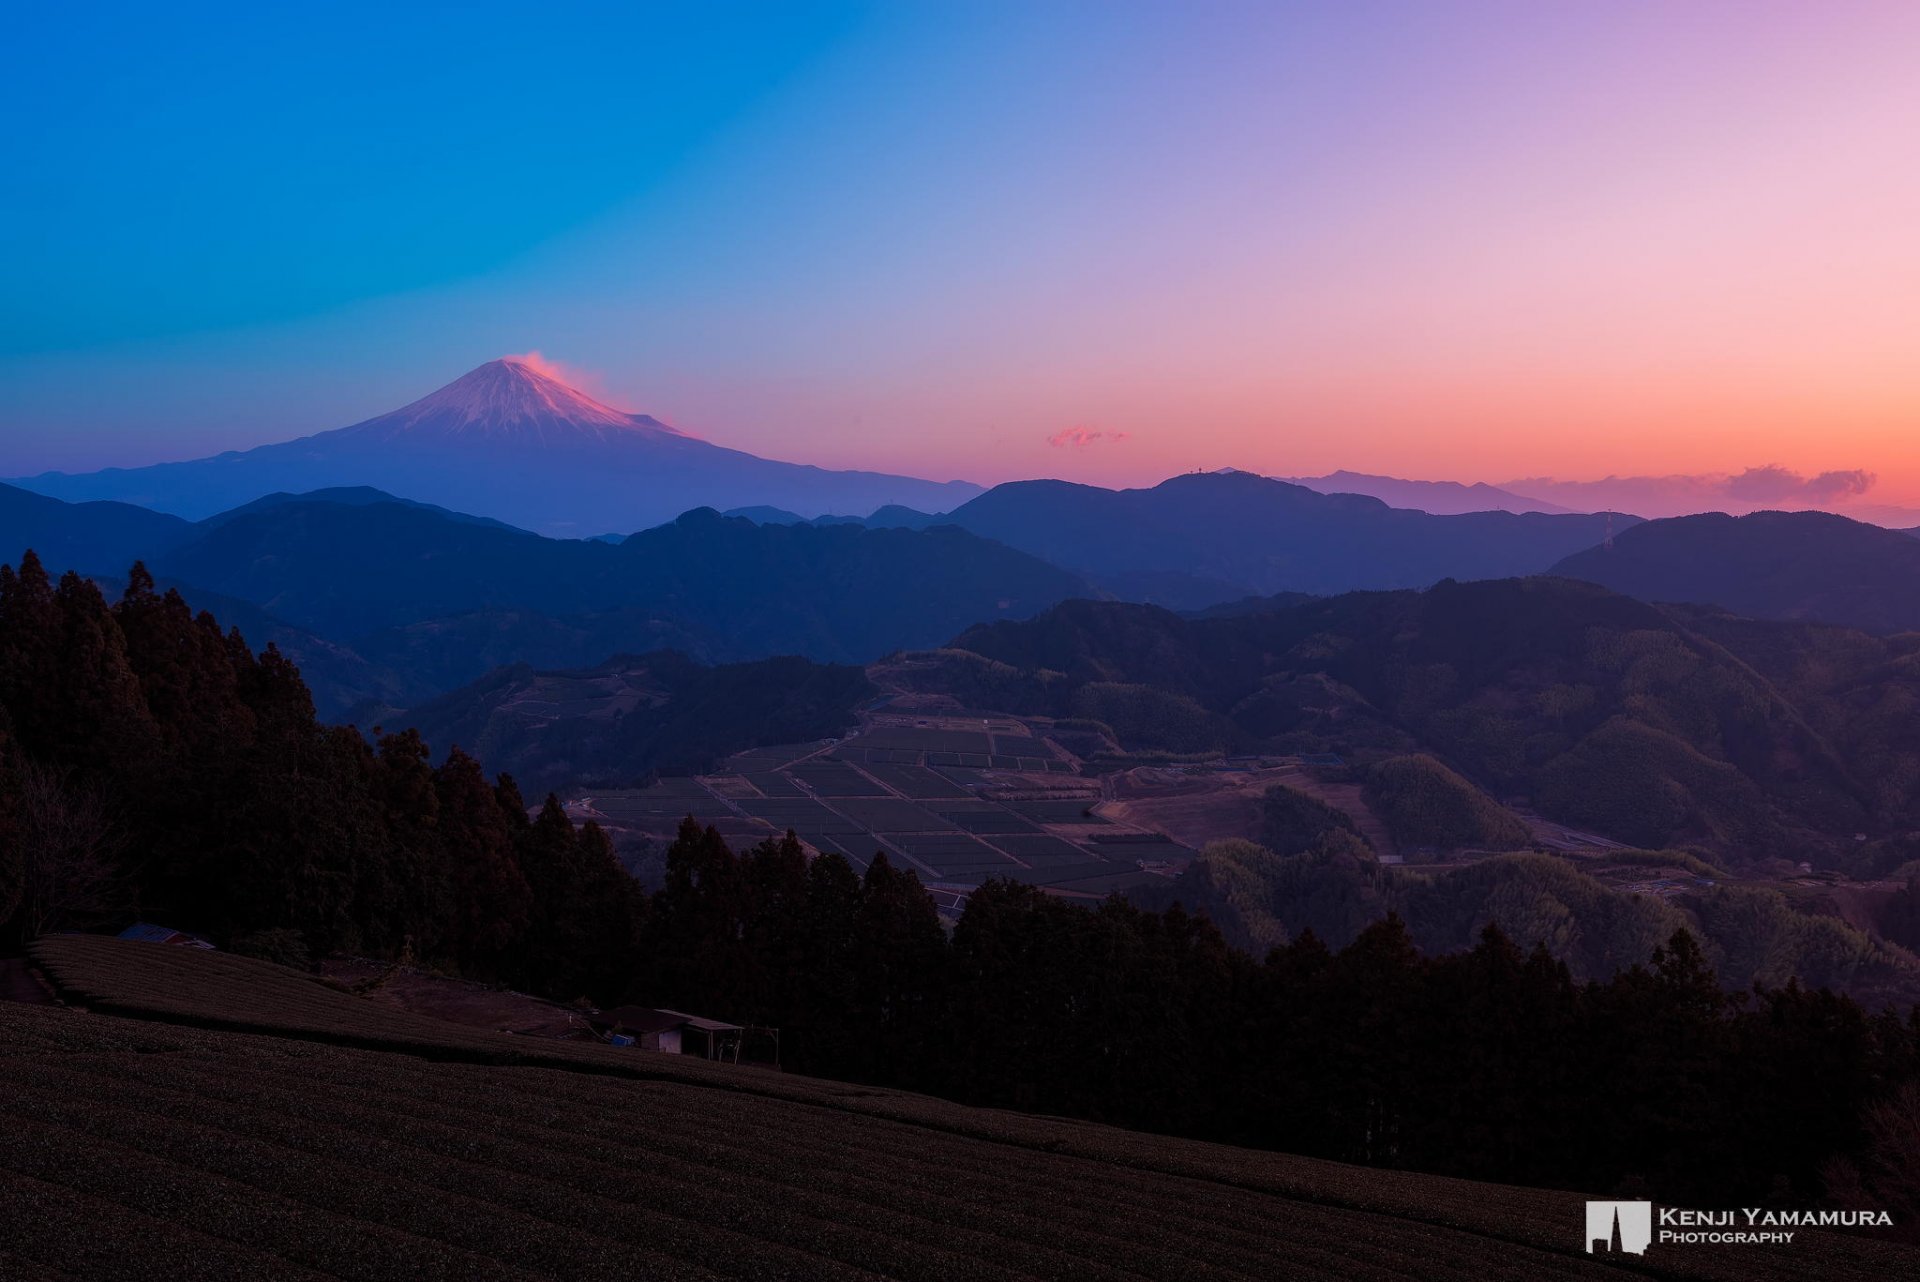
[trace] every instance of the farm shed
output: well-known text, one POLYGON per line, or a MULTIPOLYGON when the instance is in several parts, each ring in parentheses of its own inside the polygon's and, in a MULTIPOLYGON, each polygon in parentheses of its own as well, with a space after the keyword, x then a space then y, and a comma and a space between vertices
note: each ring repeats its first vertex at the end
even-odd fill
POLYGON ((149 942, 188 947, 211 951, 216 947, 204 938, 161 925, 141 922, 130 926, 117 934, 119 939, 141 942, 149 942))
POLYGON ((712 1020, 675 1011, 636 1006, 622 1006, 593 1015, 589 1021, 598 1029, 609 1034, 630 1036, 641 1049, 699 1056, 703 1058, 738 1060, 741 1043, 747 1030, 744 1026, 712 1020))

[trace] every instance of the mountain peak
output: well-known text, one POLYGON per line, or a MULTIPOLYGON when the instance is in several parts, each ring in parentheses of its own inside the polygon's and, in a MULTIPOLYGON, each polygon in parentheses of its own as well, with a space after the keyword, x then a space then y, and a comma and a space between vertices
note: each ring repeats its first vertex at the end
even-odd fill
POLYGON ((529 358, 508 356, 488 361, 428 395, 397 410, 343 430, 359 437, 398 441, 461 438, 479 441, 530 441, 555 444, 584 439, 604 440, 632 434, 680 437, 684 434, 649 416, 626 413, 606 405, 563 383, 529 358))

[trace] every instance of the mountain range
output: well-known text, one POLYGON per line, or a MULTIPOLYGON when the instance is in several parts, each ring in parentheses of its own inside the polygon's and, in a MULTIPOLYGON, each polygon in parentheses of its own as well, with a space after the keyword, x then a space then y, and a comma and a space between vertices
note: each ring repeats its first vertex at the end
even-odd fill
POLYGON ((1590 547, 1555 564, 1552 573, 1585 580, 1646 601, 1705 603, 1755 618, 1815 620, 1880 633, 1920 630, 1920 542, 1907 531, 1888 530, 1828 513, 1764 511, 1737 517, 1714 513, 1652 521, 1627 529, 1608 545, 1590 547))
POLYGON ((277 492, 364 485, 553 535, 590 537, 609 530, 630 531, 658 524, 694 507, 766 504, 812 515, 828 512, 866 513, 891 502, 944 511, 981 491, 966 482, 935 482, 874 472, 838 471, 766 459, 698 439, 645 414, 629 414, 602 404, 521 360, 504 358, 487 362, 433 393, 390 413, 333 431, 198 460, 79 474, 47 473, 15 482, 39 493, 71 501, 116 500, 198 520, 277 492))
POLYGON ((795 654, 823 662, 862 663, 901 648, 934 645, 981 619, 1011 617, 1096 591, 1085 578, 951 526, 926 530, 838 525, 760 526, 701 508, 617 542, 557 539, 360 489, 278 496, 192 524, 120 504, 67 504, 0 485, 0 549, 6 562, 33 547, 52 571, 77 570, 116 589, 136 559, 194 606, 238 623, 256 646, 272 641, 302 665, 327 716, 416 705, 505 665, 528 664, 540 669, 588 667, 616 654, 674 647, 710 664, 795 654))
POLYGON ((1465 483, 1453 481, 1414 480, 1342 470, 1321 476, 1278 478, 1327 494, 1348 493, 1374 497, 1394 507, 1416 509, 1438 516, 1490 511, 1566 513, 1588 509, 1561 506, 1483 482, 1465 483))
POLYGON ((1426 586, 1443 578, 1480 579, 1539 573, 1567 554, 1592 546, 1639 519, 1617 514, 1556 514, 1491 511, 1445 516, 1391 507, 1378 499, 1356 494, 1323 494, 1306 487, 1241 471, 1179 475, 1151 488, 1115 490, 1054 480, 1007 482, 964 504, 939 519, 1089 576, 1115 596, 1193 609, 1251 595, 1291 591, 1319 594, 1426 586))

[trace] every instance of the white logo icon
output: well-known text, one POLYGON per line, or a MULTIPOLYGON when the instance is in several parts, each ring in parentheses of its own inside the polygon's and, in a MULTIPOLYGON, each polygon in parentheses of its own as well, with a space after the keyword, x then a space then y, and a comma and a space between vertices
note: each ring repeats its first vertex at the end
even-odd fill
POLYGON ((1643 1200, 1635 1201, 1587 1201, 1586 1206, 1586 1227, 1585 1244, 1589 1253, 1623 1253, 1644 1254, 1652 1239, 1653 1225, 1652 1202, 1643 1200))

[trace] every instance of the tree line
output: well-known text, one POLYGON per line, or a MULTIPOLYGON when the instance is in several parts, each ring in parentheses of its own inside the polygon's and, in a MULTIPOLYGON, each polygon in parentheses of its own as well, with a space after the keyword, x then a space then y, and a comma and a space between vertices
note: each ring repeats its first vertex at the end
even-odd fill
POLYGON ((667 852, 665 885, 649 896, 623 871, 597 825, 575 826, 555 797, 537 807, 458 750, 436 766, 416 733, 377 735, 319 723, 297 669, 271 647, 259 654, 136 568, 117 603, 74 574, 54 583, 31 553, 0 573, 0 927, 14 944, 42 930, 114 927, 140 915, 209 934, 224 945, 293 962, 335 951, 417 959, 560 999, 644 1003, 781 1029, 785 1067, 823 1076, 930 1091, 963 1100, 1378 1165, 1712 1205, 1817 1197, 1844 1161, 1848 1187, 1895 1198, 1901 1099, 1920 1101, 1920 1022, 1797 985, 1728 995, 1691 937, 1679 931, 1643 966, 1582 983, 1541 948, 1527 954, 1491 928, 1466 952, 1425 957, 1393 915, 1334 951, 1307 932, 1256 958, 1177 904, 1157 912, 1116 899, 1087 908, 1012 882, 981 886, 950 930, 913 874, 877 856, 862 875, 836 854, 810 858, 792 835, 736 853, 718 833, 686 822, 667 852))
POLYGON ((1725 992, 1694 936, 1680 929, 1645 964, 1584 984, 1541 946, 1525 952, 1490 924, 1468 951, 1422 955, 1397 914, 1374 923, 1336 952, 1309 931, 1260 958, 1229 946, 1210 922, 1175 905, 1157 913, 1116 898, 1088 908, 1016 882, 992 881, 975 891, 949 934, 914 876, 878 856, 860 879, 837 854, 807 860, 792 836, 735 855, 720 834, 687 821, 667 855, 668 883, 651 901, 630 993, 650 1003, 780 1027, 786 1067, 811 1074, 928 1091, 975 1104, 1042 1112, 1282 1151, 1512 1183, 1653 1196, 1694 1206, 1816 1201, 1844 1162, 1854 1186, 1920 1192, 1871 1156, 1920 1120, 1920 1014, 1870 1013, 1847 997, 1794 984, 1740 994, 1725 992), (1906 1087, 1907 1110, 1872 1134, 1867 1119, 1906 1087))

